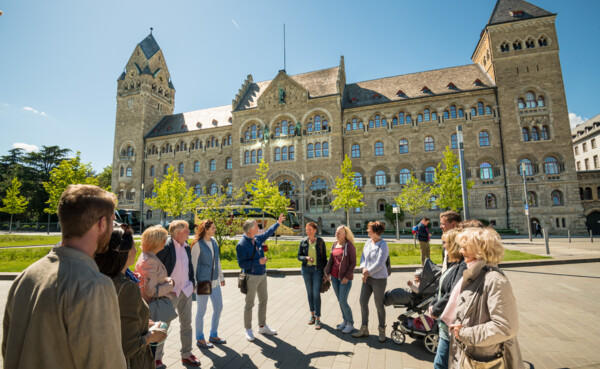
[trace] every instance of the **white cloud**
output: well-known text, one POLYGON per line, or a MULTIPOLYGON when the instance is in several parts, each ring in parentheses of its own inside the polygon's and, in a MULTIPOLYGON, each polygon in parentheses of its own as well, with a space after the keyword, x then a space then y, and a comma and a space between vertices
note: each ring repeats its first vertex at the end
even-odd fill
POLYGON ((37 115, 44 116, 42 117, 47 117, 47 114, 44 112, 40 112, 37 110, 31 107, 26 106, 22 108, 24 110, 32 112, 37 115))
POLYGON ((28 144, 24 143, 13 143, 13 148, 18 148, 22 149, 27 152, 31 152, 38 151, 38 147, 35 145, 28 144))
POLYGON ((6 103, 3 103, 2 106, 6 107, 10 107, 10 104, 6 103))
POLYGON ((235 27, 239 30, 240 28, 237 22, 232 18, 233 19, 231 19, 235 27))
POLYGON ((568 115, 569 117, 570 123, 570 127, 573 128, 582 123, 588 120, 588 118, 584 118, 575 114, 570 112, 568 115))

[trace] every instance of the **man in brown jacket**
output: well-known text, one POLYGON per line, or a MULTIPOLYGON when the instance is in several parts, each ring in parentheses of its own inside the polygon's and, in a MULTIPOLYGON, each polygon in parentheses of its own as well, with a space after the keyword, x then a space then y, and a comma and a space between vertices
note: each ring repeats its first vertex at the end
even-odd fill
POLYGON ((95 186, 87 185, 71 185, 63 192, 58 207, 58 213, 62 234, 61 245, 53 248, 48 255, 34 263, 17 277, 9 292, 4 316, 2 350, 5 369, 31 368, 94 369, 106 368, 126 369, 126 364, 121 345, 119 309, 114 285, 110 278, 100 273, 93 259, 94 254, 106 251, 112 230, 116 200, 114 195, 95 186))

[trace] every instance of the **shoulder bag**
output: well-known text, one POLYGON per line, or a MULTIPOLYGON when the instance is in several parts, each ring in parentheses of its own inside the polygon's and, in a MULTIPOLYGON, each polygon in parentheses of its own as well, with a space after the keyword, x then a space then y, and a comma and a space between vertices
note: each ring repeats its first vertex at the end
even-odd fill
MULTIPOLYGON (((212 245, 212 239, 211 241, 211 247, 213 247, 213 257, 211 267, 211 277, 209 281, 197 281, 197 285, 196 294, 199 295, 210 295, 212 292, 212 280, 214 272, 214 265, 215 257, 214 252, 216 252, 216 250, 214 250, 214 245, 212 245)), ((205 244, 204 240, 199 240, 205 244)), ((197 247, 201 247, 199 243, 197 247)))
MULTIPOLYGON (((248 290, 247 285, 247 276, 243 268, 238 276, 238 289, 239 287, 241 293, 246 294, 248 290)), ((254 249, 252 254, 252 258, 253 260, 256 250, 256 246, 254 246, 254 249)))
POLYGON ((158 287, 157 285, 155 296, 153 300, 148 304, 150 311, 150 318, 154 321, 170 322, 178 316, 173 306, 171 299, 167 296, 158 298, 158 287))

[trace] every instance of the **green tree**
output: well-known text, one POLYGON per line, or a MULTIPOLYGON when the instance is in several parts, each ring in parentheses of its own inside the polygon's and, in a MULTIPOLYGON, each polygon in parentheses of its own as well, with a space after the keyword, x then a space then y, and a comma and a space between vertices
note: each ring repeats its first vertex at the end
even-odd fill
MULTIPOLYGON (((384 214, 385 218, 392 224, 396 224, 396 215, 397 214, 393 213, 393 208, 392 204, 387 204, 385 205, 384 214)), ((404 218, 404 212, 401 208, 400 211, 398 215, 398 220, 399 222, 403 220, 404 218)))
POLYGON ((11 233, 12 227, 13 215, 23 213, 28 205, 28 201, 24 197, 20 195, 20 191, 21 183, 16 176, 12 181, 12 185, 7 191, 6 196, 2 199, 4 207, 0 208, 0 211, 10 214, 9 233, 11 233))
MULTIPOLYGON (((460 212, 463 206, 461 180, 458 157, 451 151, 448 145, 444 154, 443 162, 439 163, 435 171, 434 184, 431 190, 431 195, 436 195, 436 204, 443 209, 449 209, 460 212)), ((474 183, 473 181, 467 180, 467 190, 471 189, 474 183)))
POLYGON ((261 213, 264 221, 264 216, 265 212, 271 213, 276 217, 281 213, 286 213, 286 209, 290 203, 289 199, 279 193, 278 187, 275 182, 270 182, 267 177, 269 168, 269 164, 261 160, 256 171, 258 177, 246 184, 246 190, 251 196, 251 205, 261 209, 261 213))
POLYGON ((49 206, 43 210, 47 213, 56 213, 58 204, 61 196, 67 186, 74 184, 86 184, 97 185, 98 181, 93 175, 93 171, 90 163, 81 163, 80 154, 79 150, 74 158, 62 160, 60 164, 50 172, 50 177, 48 181, 42 183, 49 197, 46 203, 49 206))
POLYGON ((220 246, 226 237, 232 237, 240 231, 246 218, 241 216, 231 216, 235 213, 241 213, 241 205, 233 205, 244 196, 241 190, 237 189, 232 191, 232 194, 229 196, 223 192, 214 194, 206 194, 198 197, 198 205, 196 214, 198 221, 209 219, 213 221, 216 229, 215 234, 215 239, 220 246))
POLYGON ((194 212, 198 204, 198 200, 192 188, 188 188, 184 179, 175 171, 173 167, 169 167, 168 173, 159 183, 158 179, 154 179, 154 189, 155 197, 145 199, 145 203, 152 209, 157 209, 161 210, 161 223, 163 212, 169 215, 176 217, 180 216, 184 213, 189 212, 194 212))
POLYGON ((99 186, 107 191, 111 192, 112 171, 112 163, 110 166, 104 167, 102 172, 97 176, 99 186))
MULTIPOLYGON (((406 185, 399 195, 395 199, 396 203, 400 208, 401 210, 406 211, 412 215, 412 223, 414 226, 416 215, 430 206, 429 199, 429 194, 427 190, 427 186, 419 182, 419 180, 412 175, 411 176, 406 185)), ((414 242, 416 246, 416 241, 414 241, 414 242)))
POLYGON ((360 208, 365 206, 365 202, 362 202, 363 194, 356 185, 355 180, 355 172, 352 171, 352 160, 346 155, 341 167, 341 177, 336 177, 335 182, 335 188, 331 189, 335 198, 331 203, 333 210, 344 209, 346 214, 346 224, 349 228, 350 224, 349 217, 351 208, 360 208))

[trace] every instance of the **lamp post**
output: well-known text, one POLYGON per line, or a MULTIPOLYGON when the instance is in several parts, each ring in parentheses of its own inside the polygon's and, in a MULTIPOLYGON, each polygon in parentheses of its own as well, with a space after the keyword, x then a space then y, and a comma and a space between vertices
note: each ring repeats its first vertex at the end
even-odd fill
POLYGON ((468 204, 467 189, 467 185, 465 169, 464 154, 464 145, 462 127, 461 125, 457 125, 457 141, 459 149, 459 160, 461 180, 461 184, 463 205, 463 215, 465 220, 470 219, 468 204))
POLYGON ((524 189, 524 210, 527 220, 528 233, 530 242, 532 241, 532 233, 530 217, 529 211, 528 196, 527 184, 526 175, 526 165, 523 161, 521 164, 521 169, 523 181, 524 189))
POLYGON ((301 177, 301 204, 302 202, 301 211, 301 225, 303 238, 305 235, 304 216, 305 205, 304 196, 305 189, 304 188, 305 184, 304 179, 304 175, 302 172, 301 177))

